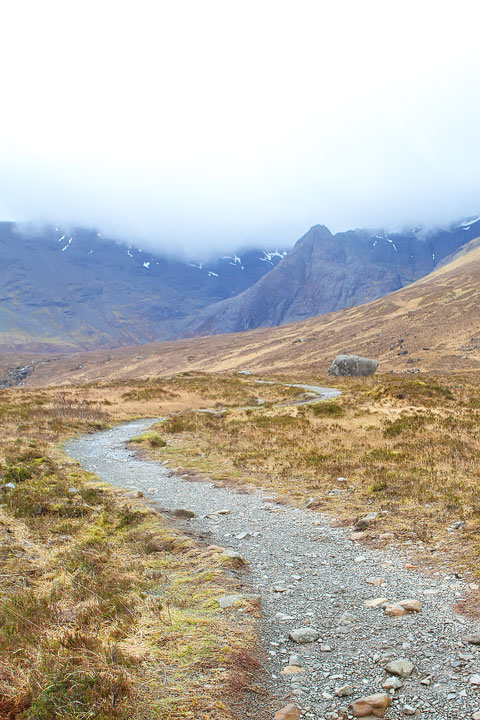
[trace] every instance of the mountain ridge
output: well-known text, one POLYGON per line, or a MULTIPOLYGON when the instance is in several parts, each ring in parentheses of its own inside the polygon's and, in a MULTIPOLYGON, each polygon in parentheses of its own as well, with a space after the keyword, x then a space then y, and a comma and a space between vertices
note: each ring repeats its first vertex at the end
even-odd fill
POLYGON ((185 337, 243 331, 259 327, 280 325, 371 301, 401 288, 432 272, 441 261, 456 252, 474 237, 480 234, 480 218, 468 225, 460 225, 425 232, 421 229, 392 232, 359 229, 333 235, 324 225, 313 226, 295 245, 293 249, 277 267, 239 295, 204 308, 186 329, 185 337))
POLYGON ((325 225, 315 225, 298 240, 291 251, 250 249, 223 256, 207 263, 179 260, 145 251, 131 244, 121 244, 94 231, 80 228, 67 232, 54 225, 25 234, 13 223, 0 223, 0 247, 5 269, 0 278, 0 351, 75 352, 82 349, 109 348, 201 335, 218 334, 286 324, 368 302, 386 295, 426 275, 480 234, 480 217, 445 228, 394 231, 357 229, 333 235, 325 225))
POLYGON ((179 373, 217 373, 247 371, 261 375, 302 373, 302 377, 317 378, 325 376, 333 358, 339 353, 355 353, 372 357, 380 362, 378 372, 412 373, 422 382, 423 373, 480 371, 480 333, 477 326, 480 313, 480 238, 469 253, 465 253, 429 275, 387 296, 365 304, 294 323, 271 328, 260 328, 240 333, 191 338, 143 345, 140 355, 137 346, 118 348, 110 351, 98 350, 61 357, 45 362, 45 356, 27 358, 33 369, 25 380, 26 385, 119 381, 135 378, 153 379, 179 373))
POLYGON ((240 258, 239 251, 207 263, 189 262, 149 252, 105 238, 93 230, 78 228, 70 233, 52 225, 28 234, 19 232, 15 223, 0 223, 0 245, 5 271, 0 278, 0 349, 19 348, 37 350, 60 349, 65 351, 100 346, 117 346, 175 337, 187 318, 191 318, 204 306, 245 289, 276 265, 284 255, 283 250, 267 251, 247 248, 240 258))

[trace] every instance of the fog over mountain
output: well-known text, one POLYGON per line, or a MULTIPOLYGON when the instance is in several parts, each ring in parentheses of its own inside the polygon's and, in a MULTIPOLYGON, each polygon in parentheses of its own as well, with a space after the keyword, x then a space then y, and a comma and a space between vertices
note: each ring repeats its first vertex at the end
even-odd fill
POLYGON ((324 225, 314 226, 299 239, 291 251, 277 248, 241 250, 204 262, 183 261, 110 239, 92 229, 80 228, 71 231, 56 225, 25 229, 8 222, 0 222, 0 254, 4 269, 0 276, 0 350, 47 351, 70 351, 135 344, 189 336, 227 333, 287 323, 365 303, 393 292, 425 276, 463 248, 466 252, 480 235, 480 216, 430 232, 418 227, 405 232, 389 232, 383 229, 350 231, 333 235, 324 225))
POLYGON ((0 49, 1 66, 9 69, 2 79, 4 107, 0 117, 0 219, 89 227, 166 254, 201 256, 246 246, 290 247, 306 228, 320 221, 336 232, 358 227, 398 228, 460 219, 480 209, 480 165, 479 151, 480 97, 476 91, 480 62, 477 47, 478 6, 470 2, 441 5, 432 2, 395 4, 373 1, 330 4, 306 1, 225 3, 218 0, 120 3, 87 1, 78 6, 56 0, 10 4, 2 10, 5 31, 0 49))

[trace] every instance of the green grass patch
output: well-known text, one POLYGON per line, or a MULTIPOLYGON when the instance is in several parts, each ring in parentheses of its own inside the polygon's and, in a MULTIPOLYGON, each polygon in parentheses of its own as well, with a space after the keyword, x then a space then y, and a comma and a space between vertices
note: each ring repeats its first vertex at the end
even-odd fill
POLYGON ((165 447, 167 444, 165 440, 157 433, 153 431, 149 431, 133 438, 129 441, 136 444, 148 444, 152 448, 158 448, 165 447))

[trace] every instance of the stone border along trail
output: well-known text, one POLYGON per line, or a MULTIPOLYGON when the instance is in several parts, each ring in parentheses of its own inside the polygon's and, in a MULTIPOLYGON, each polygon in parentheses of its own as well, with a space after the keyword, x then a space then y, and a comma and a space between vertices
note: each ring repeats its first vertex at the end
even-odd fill
MULTIPOLYGON (((405 567, 407 557, 395 549, 366 549, 350 539, 350 530, 331 526, 328 519, 312 511, 277 505, 267 491, 258 489, 246 494, 227 488, 215 488, 212 483, 187 480, 175 475, 160 463, 140 459, 124 445, 133 437, 146 431, 156 419, 141 419, 71 441, 65 447, 66 452, 103 481, 130 490, 140 490, 146 498, 170 510, 182 508, 194 511, 196 516, 178 524, 185 529, 208 537, 210 543, 237 551, 250 565, 250 573, 238 573, 249 594, 261 595, 262 615, 259 628, 269 657, 266 669, 271 679, 270 691, 279 698, 278 707, 293 701, 302 711, 302 719, 327 720, 350 717, 347 706, 356 699, 378 693, 390 693, 394 703, 384 716, 392 720, 412 716, 444 720, 480 718, 480 646, 468 643, 465 636, 479 633, 479 624, 455 614, 452 606, 467 589, 469 581, 437 571, 431 577, 405 567), (397 617, 386 616, 384 606, 366 607, 366 601, 381 597, 390 601, 416 599, 422 603, 422 610, 397 617), (389 662, 407 659, 415 666, 409 677, 394 676, 385 669, 389 662), (301 627, 316 631, 302 634, 312 642, 295 643, 288 634, 302 638, 301 627)), ((227 613, 241 612, 232 596, 221 601, 227 613)))

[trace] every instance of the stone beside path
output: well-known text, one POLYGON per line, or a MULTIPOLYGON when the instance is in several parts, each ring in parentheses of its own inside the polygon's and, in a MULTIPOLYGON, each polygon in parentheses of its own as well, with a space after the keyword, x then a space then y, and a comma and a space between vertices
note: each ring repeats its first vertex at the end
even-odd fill
POLYGON ((187 507, 196 515, 177 519, 181 525, 207 536, 209 541, 248 563, 249 572, 239 569, 229 571, 245 583, 241 595, 217 599, 227 613, 245 612, 241 597, 261 596, 262 611, 261 630, 268 657, 269 689, 278 699, 278 719, 301 718, 316 720, 337 720, 355 717, 383 717, 396 720, 410 716, 438 720, 478 720, 480 716, 480 625, 454 613, 453 607, 472 581, 472 576, 458 577, 433 567, 430 576, 415 569, 404 554, 394 547, 369 550, 351 538, 351 529, 332 527, 327 519, 311 511, 281 507, 262 489, 246 495, 205 482, 191 482, 172 475, 164 465, 139 459, 124 446, 130 438, 147 430, 154 420, 140 420, 70 442, 65 451, 105 481, 138 493, 172 511, 187 507), (396 612, 385 611, 392 605, 396 612))

